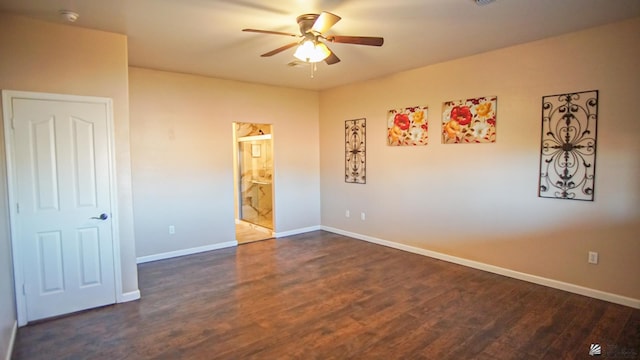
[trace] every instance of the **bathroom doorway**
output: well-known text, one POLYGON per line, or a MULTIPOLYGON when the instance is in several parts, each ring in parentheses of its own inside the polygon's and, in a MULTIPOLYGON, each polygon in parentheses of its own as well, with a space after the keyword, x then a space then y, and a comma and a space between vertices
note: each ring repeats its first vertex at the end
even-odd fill
POLYGON ((274 176, 272 126, 268 124, 234 123, 234 155, 236 160, 234 164, 235 191, 236 239, 239 244, 272 238, 274 229, 273 212, 274 197, 273 184, 274 176))

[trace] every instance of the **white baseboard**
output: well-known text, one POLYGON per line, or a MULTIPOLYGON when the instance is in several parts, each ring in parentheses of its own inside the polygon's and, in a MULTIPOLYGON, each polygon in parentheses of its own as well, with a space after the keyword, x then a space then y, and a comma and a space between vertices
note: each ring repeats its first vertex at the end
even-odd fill
POLYGON ((5 357, 6 360, 11 360, 11 359, 13 352, 14 345, 17 333, 17 321, 14 321, 9 341, 7 348, 7 351, 5 357))
POLYGON ((145 256, 139 257, 135 259, 137 264, 161 260, 203 252, 225 248, 237 246, 238 242, 234 240, 234 241, 225 242, 193 248, 185 249, 169 252, 145 256))
POLYGON ((133 301, 140 299, 141 295, 139 290, 137 290, 130 292, 122 293, 117 300, 118 303, 133 301))
MULTIPOLYGON (((185 249, 157 254, 139 257, 136 258, 136 263, 139 264, 166 259, 209 251, 232 247, 239 245, 237 241, 230 241, 227 242, 209 245, 200 247, 185 249)), ((300 234, 313 231, 321 230, 321 226, 316 226, 308 227, 282 232, 274 233, 274 237, 278 238, 300 234)))
POLYGON ((319 226, 315 226, 297 229, 281 232, 277 232, 274 234, 276 238, 280 238, 290 236, 296 235, 309 232, 320 230, 322 229, 321 226, 317 225, 319 226))
POLYGON ((585 287, 556 280, 520 272, 513 270, 479 262, 445 254, 394 242, 325 226, 321 226, 322 230, 385 246, 421 255, 489 272, 525 281, 561 290, 602 300, 635 308, 640 309, 640 299, 632 298, 585 287))

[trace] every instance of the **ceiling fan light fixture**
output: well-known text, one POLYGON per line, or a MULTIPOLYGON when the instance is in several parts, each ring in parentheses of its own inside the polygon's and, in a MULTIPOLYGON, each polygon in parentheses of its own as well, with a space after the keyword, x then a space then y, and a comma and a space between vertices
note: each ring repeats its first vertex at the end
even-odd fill
POLYGON ((76 22, 79 17, 79 14, 73 11, 62 9, 64 10, 59 10, 59 15, 66 21, 70 23, 76 22))
POLYGON ((320 62, 326 59, 332 53, 325 44, 321 42, 309 40, 305 40, 299 45, 294 54, 294 57, 302 61, 312 63, 320 62))

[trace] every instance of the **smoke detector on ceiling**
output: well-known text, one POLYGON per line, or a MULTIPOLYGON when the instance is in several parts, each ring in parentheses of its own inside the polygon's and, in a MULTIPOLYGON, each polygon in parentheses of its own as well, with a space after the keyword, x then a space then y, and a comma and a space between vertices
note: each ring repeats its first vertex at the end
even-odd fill
POLYGON ((476 4, 481 6, 486 5, 495 1, 496 0, 475 0, 475 2, 476 4))
POLYGON ((68 10, 61 10, 60 9, 59 14, 65 21, 72 23, 76 21, 79 17, 79 14, 75 12, 68 10))

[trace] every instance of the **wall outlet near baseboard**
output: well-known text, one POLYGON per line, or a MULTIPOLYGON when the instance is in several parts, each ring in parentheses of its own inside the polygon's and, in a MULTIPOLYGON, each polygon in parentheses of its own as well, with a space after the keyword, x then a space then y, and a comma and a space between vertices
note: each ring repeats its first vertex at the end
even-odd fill
POLYGON ((350 211, 347 209, 345 212, 345 217, 348 218, 350 217, 350 211))
POLYGON ((168 231, 170 235, 176 234, 175 233, 175 226, 173 225, 169 225, 168 231))
POLYGON ((361 212, 361 220, 363 220, 363 222, 366 218, 366 216, 364 212, 361 212))
POLYGON ((588 253, 588 263, 593 264, 598 264, 598 252, 590 251, 588 253))

